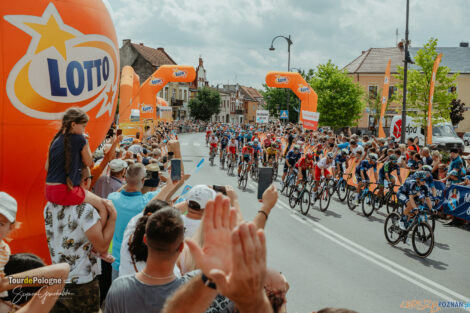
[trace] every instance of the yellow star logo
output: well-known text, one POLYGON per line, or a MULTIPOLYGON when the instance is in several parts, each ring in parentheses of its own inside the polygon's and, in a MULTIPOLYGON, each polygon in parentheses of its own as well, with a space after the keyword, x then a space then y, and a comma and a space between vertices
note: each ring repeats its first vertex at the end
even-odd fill
POLYGON ((50 47, 54 47, 62 56, 66 61, 66 49, 65 42, 76 37, 76 36, 68 32, 61 29, 58 24, 54 16, 51 14, 46 24, 34 23, 23 23, 32 29, 36 32, 41 35, 41 37, 36 49, 35 54, 36 54, 49 48, 50 47))

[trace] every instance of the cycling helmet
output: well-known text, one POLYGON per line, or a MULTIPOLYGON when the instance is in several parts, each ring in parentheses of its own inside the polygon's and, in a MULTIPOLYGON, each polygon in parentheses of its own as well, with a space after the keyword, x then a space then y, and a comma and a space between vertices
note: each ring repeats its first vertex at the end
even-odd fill
POLYGON ((256 146, 259 142, 256 138, 253 143, 254 144, 256 144, 256 146))
POLYGON ((348 155, 349 153, 350 152, 346 149, 342 149, 341 152, 343 154, 348 155))
POLYGON ((334 156, 333 152, 328 152, 327 154, 327 158, 332 159, 334 158, 334 156))
POLYGON ((377 154, 373 153, 372 153, 370 154, 369 155, 369 159, 373 161, 377 161, 378 159, 378 158, 377 154))
POLYGON ((311 160, 312 158, 313 160, 313 154, 311 153, 307 153, 306 156, 306 158, 311 160))
POLYGON ((454 170, 453 170, 449 172, 449 176, 454 176, 458 177, 459 176, 458 171, 454 170))
POLYGON ((300 150, 300 146, 298 145, 294 145, 293 148, 295 150, 300 150))
POLYGON ((396 162, 398 158, 395 154, 391 154, 393 155, 390 155, 389 160, 393 162, 396 162))
POLYGON ((417 171, 414 175, 415 179, 418 180, 423 180, 427 178, 427 172, 425 171, 417 171))
POLYGON ((430 173, 431 171, 432 173, 432 167, 429 165, 424 165, 422 169, 424 170, 422 171, 426 171, 430 173))
POLYGON ((281 139, 277 138, 279 139, 276 139, 277 144, 278 143, 281 143, 281 139))

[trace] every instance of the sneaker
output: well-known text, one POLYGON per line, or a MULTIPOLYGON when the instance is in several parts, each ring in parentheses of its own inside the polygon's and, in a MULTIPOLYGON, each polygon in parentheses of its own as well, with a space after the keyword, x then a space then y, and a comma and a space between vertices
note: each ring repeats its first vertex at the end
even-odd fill
POLYGON ((398 226, 399 224, 399 228, 404 231, 406 230, 405 222, 402 220, 400 220, 398 226))

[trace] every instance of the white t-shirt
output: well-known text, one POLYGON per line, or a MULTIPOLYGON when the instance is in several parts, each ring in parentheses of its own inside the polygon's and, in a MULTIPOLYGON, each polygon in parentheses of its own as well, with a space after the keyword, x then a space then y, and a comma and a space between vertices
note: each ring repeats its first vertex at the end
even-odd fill
POLYGON ((364 150, 363 146, 359 145, 357 145, 357 147, 352 149, 353 154, 356 155, 357 151, 361 151, 362 155, 361 153, 362 156, 364 154, 364 150))
POLYGON ((335 162, 333 159, 332 162, 329 164, 327 164, 327 158, 322 158, 317 164, 318 168, 323 169, 327 169, 331 167, 333 167, 335 166, 335 162))
MULTIPOLYGON (((129 249, 128 243, 131 236, 135 231, 136 225, 138 221, 143 215, 143 213, 139 213, 139 214, 133 217, 129 222, 125 229, 120 251, 120 255, 119 276, 131 275, 136 273, 132 259, 129 249)), ((147 263, 144 261, 139 261, 135 264, 138 271, 142 271, 147 263)), ((177 277, 181 277, 181 272, 175 264, 174 273, 177 277)))
POLYGON ((185 237, 187 238, 191 238, 196 233, 197 229, 201 223, 201 220, 197 220, 189 218, 185 215, 182 215, 182 218, 186 229, 185 233, 185 237))
POLYGON ((101 274, 100 262, 98 262, 98 257, 92 253, 92 245, 85 233, 100 220, 98 212, 93 206, 85 203, 73 206, 63 206, 47 202, 44 212, 46 235, 52 262, 54 264, 66 262, 70 265, 70 271, 68 277, 68 282, 75 284, 84 284, 92 281, 97 275, 101 274))
POLYGON ((132 152, 134 154, 141 154, 143 153, 143 149, 141 145, 135 144, 133 145, 131 145, 128 149, 128 151, 132 152))
POLYGON ((238 142, 236 139, 235 141, 229 140, 228 145, 226 146, 231 147, 238 147, 238 142))
POLYGON ((217 137, 210 137, 209 139, 209 143, 218 143, 218 141, 217 137))

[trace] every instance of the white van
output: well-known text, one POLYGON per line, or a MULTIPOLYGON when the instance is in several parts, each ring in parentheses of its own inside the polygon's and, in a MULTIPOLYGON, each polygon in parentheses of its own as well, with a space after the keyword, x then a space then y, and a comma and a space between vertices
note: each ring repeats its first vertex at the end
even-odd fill
MULTIPOLYGON (((439 149, 448 150, 452 148, 463 149, 464 145, 463 141, 455 132, 452 123, 446 122, 444 123, 439 123, 433 126, 432 143, 437 145, 439 149)), ((419 144, 424 146, 425 144, 424 129, 416 123, 414 122, 412 117, 408 116, 406 118, 406 127, 405 129, 406 139, 411 138, 419 138, 419 144)), ((392 120, 390 130, 390 136, 395 138, 398 142, 401 139, 402 119, 401 115, 395 115, 392 120)))

